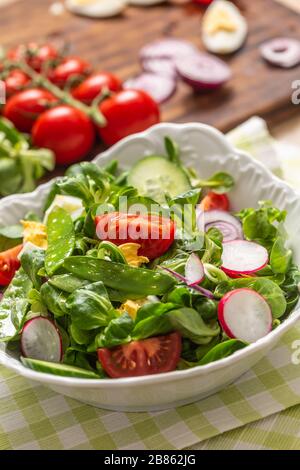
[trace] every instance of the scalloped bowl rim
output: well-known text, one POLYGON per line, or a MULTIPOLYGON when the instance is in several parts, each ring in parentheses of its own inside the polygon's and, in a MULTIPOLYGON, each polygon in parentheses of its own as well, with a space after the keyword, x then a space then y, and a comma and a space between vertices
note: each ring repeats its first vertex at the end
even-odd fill
MULTIPOLYGON (((47 373, 37 372, 25 367, 20 361, 18 362, 4 351, 0 351, 0 363, 10 369, 29 379, 53 385, 58 385, 75 386, 81 388, 91 387, 106 388, 116 388, 129 385, 133 387, 149 383, 165 383, 171 381, 175 381, 196 376, 202 376, 211 372, 231 366, 252 353, 265 348, 271 343, 275 342, 276 338, 281 337, 283 333, 290 329, 300 318, 300 304, 283 323, 264 337, 246 347, 236 352, 230 356, 208 364, 187 369, 152 375, 128 378, 110 379, 85 379, 54 375, 47 373)), ((272 179, 276 185, 281 187, 295 197, 300 198, 300 194, 272 173, 258 161, 254 159, 244 152, 234 149, 221 132, 214 128, 205 124, 193 123, 180 124, 166 123, 156 125, 141 133, 132 135, 119 142, 109 149, 95 157, 95 161, 99 156, 104 157, 116 152, 125 145, 137 138, 143 138, 147 139, 156 133, 156 129, 188 129, 192 128, 204 132, 217 140, 231 153, 243 158, 246 163, 258 167, 265 178, 272 179)), ((40 186, 31 193, 26 193, 24 196, 36 197, 43 188, 47 188, 51 185, 51 181, 40 186)), ((7 202, 11 202, 17 195, 13 195, 5 198, 0 201, 0 207, 7 202)))

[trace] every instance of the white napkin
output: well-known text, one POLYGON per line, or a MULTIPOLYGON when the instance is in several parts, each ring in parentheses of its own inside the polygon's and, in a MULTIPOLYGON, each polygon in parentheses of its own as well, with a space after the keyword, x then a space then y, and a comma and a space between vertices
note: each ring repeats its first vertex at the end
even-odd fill
POLYGON ((239 126, 228 133, 227 137, 234 146, 245 151, 261 162, 274 173, 285 180, 296 189, 300 190, 300 148, 287 142, 279 142, 272 137, 264 120, 258 116, 254 116, 239 126))

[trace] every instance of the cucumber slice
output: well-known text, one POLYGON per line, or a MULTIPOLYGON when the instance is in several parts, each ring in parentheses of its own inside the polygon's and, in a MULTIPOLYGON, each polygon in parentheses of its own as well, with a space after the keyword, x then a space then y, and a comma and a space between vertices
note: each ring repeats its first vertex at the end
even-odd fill
POLYGON ((140 195, 150 197, 159 203, 165 203, 165 194, 168 193, 172 198, 191 189, 189 178, 183 170, 174 163, 161 156, 150 156, 142 159, 133 166, 127 178, 128 184, 136 188, 140 195))
POLYGON ((38 360, 27 358, 21 357, 21 362, 22 360, 23 365, 35 371, 44 373, 48 373, 59 376, 64 376, 69 377, 91 379, 100 379, 101 377, 95 373, 91 371, 68 365, 59 363, 54 363, 38 360))

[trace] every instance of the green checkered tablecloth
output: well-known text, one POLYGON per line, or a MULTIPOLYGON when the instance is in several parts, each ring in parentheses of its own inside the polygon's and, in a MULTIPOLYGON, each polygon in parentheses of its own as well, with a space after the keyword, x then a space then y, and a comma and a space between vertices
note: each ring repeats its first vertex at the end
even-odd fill
POLYGON ((300 403, 300 365, 293 364, 292 357, 296 352, 293 348, 293 343, 300 338, 300 324, 287 333, 275 349, 236 382, 222 391, 197 403, 166 411, 153 413, 123 413, 100 410, 60 395, 38 384, 32 384, 4 368, 0 368, 0 449, 149 449, 153 450, 166 449, 182 449, 190 446, 194 448, 202 441, 200 448, 256 446, 271 448, 300 448, 300 406, 275 417, 244 428, 245 424, 251 423, 300 403), (203 441, 233 429, 222 437, 216 437, 207 442, 203 441))
POLYGON ((230 431, 211 439, 205 441, 193 446, 193 450, 300 450, 300 405, 286 409, 282 412, 240 428, 230 431))

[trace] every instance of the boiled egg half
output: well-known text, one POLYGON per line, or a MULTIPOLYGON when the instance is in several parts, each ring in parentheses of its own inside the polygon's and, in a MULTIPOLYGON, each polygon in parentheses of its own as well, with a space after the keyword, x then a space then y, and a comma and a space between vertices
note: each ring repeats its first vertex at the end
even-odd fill
POLYGON ((74 13, 91 17, 97 18, 101 18, 110 17, 120 14, 127 5, 127 0, 66 0, 65 4, 68 10, 74 13))
POLYGON ((71 215, 72 220, 74 221, 82 215, 84 211, 82 200, 79 198, 71 196, 60 195, 56 195, 53 201, 50 206, 45 213, 43 224, 47 224, 48 218, 53 209, 58 207, 64 209, 67 213, 71 215))
POLYGON ((149 6, 158 4, 163 3, 167 0, 128 0, 128 3, 132 5, 145 6, 149 6))
POLYGON ((202 27, 202 39, 205 46, 210 52, 221 54, 227 54, 232 53, 239 49, 244 43, 246 39, 248 31, 247 21, 234 4, 226 0, 215 0, 208 8, 203 16, 202 27))

